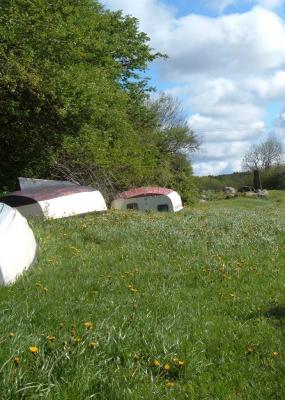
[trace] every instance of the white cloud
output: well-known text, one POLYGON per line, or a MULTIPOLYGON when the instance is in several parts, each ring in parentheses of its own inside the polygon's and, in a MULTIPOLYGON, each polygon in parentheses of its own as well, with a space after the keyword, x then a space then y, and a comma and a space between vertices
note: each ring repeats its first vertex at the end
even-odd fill
MULTIPOLYGON (((175 10, 165 5, 162 0, 141 0, 137 2, 130 0, 105 0, 106 4, 114 9, 123 9, 125 13, 135 15, 140 21, 140 28, 148 33, 153 47, 169 54, 169 60, 156 62, 161 82, 172 82, 172 88, 168 92, 181 97, 186 111, 189 110, 189 124, 202 136, 203 144, 201 151, 194 159, 194 172, 211 174, 240 167, 240 160, 250 144, 266 136, 266 105, 271 101, 285 101, 285 24, 281 17, 271 10, 281 5, 284 1, 274 0, 244 0, 249 3, 258 4, 247 12, 219 16, 215 18, 193 14, 189 14, 183 17, 176 17, 175 10)), ((210 2, 212 6, 219 6, 221 11, 236 2, 231 0, 210 2)), ((285 125, 279 131, 285 132, 285 125)))
POLYGON ((285 150, 285 109, 279 113, 274 122, 274 129, 271 133, 271 136, 276 139, 283 143, 284 148, 285 150))
POLYGON ((217 11, 218 13, 222 13, 231 6, 238 6, 239 3, 246 3, 255 5, 256 4, 268 9, 276 9, 280 7, 284 4, 284 0, 209 0, 208 5, 208 7, 213 9, 217 11))
MULTIPOLYGON (((236 14, 212 18, 190 14, 185 17, 177 19, 167 41, 162 43, 163 49, 169 56, 169 60, 162 64, 162 70, 163 78, 178 80, 192 80, 194 75, 209 74, 220 77, 227 75, 238 77, 247 74, 251 74, 269 71, 275 68, 280 68, 284 65, 285 55, 285 26, 283 20, 272 12, 260 7, 256 7, 249 12, 242 14, 236 14)), ((155 47, 160 47, 160 42, 155 42, 155 47)), ((160 38, 157 34, 156 40, 160 38)))
POLYGON ((284 2, 284 0, 260 0, 256 2, 264 7, 271 9, 274 9, 280 7, 284 2))
POLYGON ((236 4, 237 0, 210 0, 208 1, 203 1, 207 4, 204 5, 206 6, 210 9, 214 10, 220 14, 224 12, 229 6, 234 5, 236 4))

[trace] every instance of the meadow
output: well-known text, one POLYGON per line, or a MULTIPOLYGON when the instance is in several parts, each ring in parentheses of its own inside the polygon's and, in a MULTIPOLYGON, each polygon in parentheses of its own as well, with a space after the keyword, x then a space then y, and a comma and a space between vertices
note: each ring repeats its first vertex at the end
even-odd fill
POLYGON ((91 215, 53 221, 33 220, 31 224, 39 243, 38 262, 13 285, 0 288, 0 400, 33 399, 71 400, 92 399, 108 400, 169 399, 214 400, 285 399, 285 351, 285 301, 284 297, 285 273, 285 192, 271 192, 268 200, 240 198, 214 201, 187 207, 179 214, 110 211, 100 215, 91 215))

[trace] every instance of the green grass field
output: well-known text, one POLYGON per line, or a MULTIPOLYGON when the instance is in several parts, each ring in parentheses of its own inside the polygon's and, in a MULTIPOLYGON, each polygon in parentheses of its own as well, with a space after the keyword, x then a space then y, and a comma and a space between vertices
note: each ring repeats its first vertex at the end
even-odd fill
POLYGON ((269 200, 238 199, 215 201, 187 208, 180 214, 117 212, 51 221, 35 220, 31 222, 39 243, 40 250, 37 264, 12 286, 0 288, 0 399, 103 399, 107 400, 170 399, 240 400, 285 399, 285 326, 284 322, 285 314, 285 192, 271 192, 269 200))

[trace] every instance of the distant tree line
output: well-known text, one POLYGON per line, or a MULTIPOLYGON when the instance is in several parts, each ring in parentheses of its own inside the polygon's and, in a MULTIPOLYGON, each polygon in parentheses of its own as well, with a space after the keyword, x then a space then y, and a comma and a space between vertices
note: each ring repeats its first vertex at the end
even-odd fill
POLYGON ((191 162, 187 155, 198 148, 198 139, 185 121, 180 105, 171 97, 162 95, 151 101, 149 82, 143 75, 150 63, 163 55, 151 49, 147 35, 139 31, 136 18, 107 10, 96 0, 1 0, 0 9, 0 189, 11 189, 18 175, 48 178, 61 177, 78 180, 82 183, 95 184, 108 189, 121 190, 138 185, 154 184, 172 187, 182 192, 185 199, 193 185, 191 162))
POLYGON ((231 174, 227 174, 215 176, 195 177, 195 183, 200 190, 208 190, 221 191, 226 186, 230 186, 237 189, 243 186, 253 186, 253 171, 258 170, 260 174, 262 186, 266 189, 280 189, 285 190, 285 175, 284 150, 281 142, 275 139, 269 139, 259 144, 255 144, 251 146, 244 156, 242 162, 244 172, 235 172, 231 174))

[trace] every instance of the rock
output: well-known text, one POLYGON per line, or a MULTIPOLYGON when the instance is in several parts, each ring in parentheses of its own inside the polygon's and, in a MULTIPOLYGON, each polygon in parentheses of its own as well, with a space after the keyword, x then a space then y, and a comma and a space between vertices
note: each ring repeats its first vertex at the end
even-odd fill
POLYGON ((255 191, 253 187, 251 186, 244 186, 238 189, 238 192, 245 193, 251 192, 255 193, 255 191))
POLYGON ((236 194, 236 189, 232 187, 224 187, 223 191, 228 194, 234 194, 232 195, 236 194))
POLYGON ((259 189, 258 191, 254 192, 248 191, 250 192, 245 192, 245 196, 247 197, 258 198, 264 198, 268 196, 268 191, 266 190, 261 190, 259 189))
POLYGON ((258 197, 267 197, 269 194, 267 190, 265 189, 261 190, 260 188, 257 192, 258 197))
POLYGON ((249 191, 248 192, 244 192, 244 193, 246 197, 257 198, 258 197, 258 193, 249 191))

